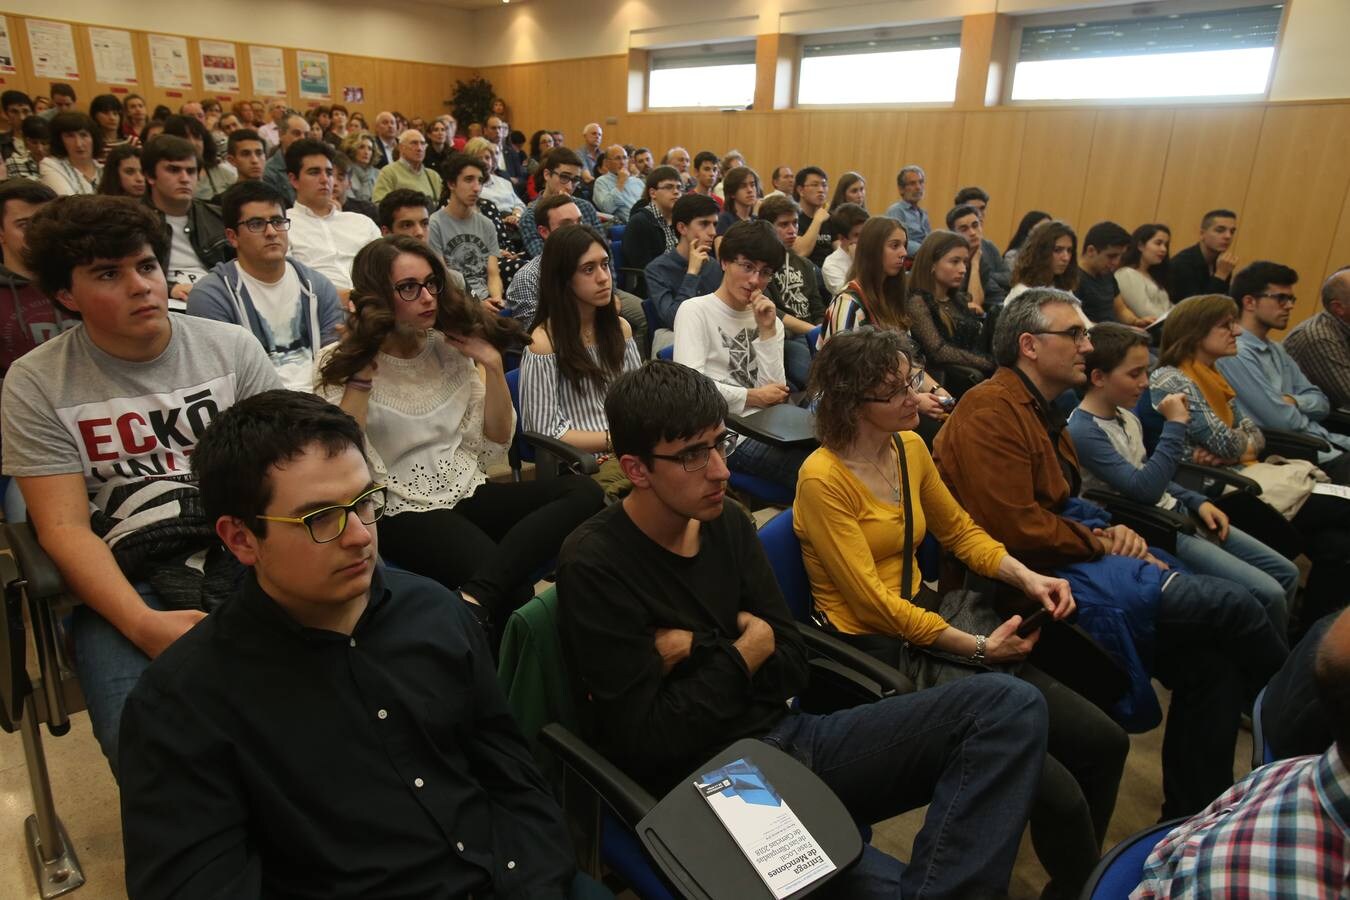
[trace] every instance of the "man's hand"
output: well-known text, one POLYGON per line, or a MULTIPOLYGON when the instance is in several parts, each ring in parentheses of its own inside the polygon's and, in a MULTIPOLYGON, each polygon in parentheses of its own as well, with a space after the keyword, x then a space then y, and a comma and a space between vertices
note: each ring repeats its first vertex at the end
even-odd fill
POLYGON ((751 298, 751 307, 759 332, 760 339, 771 339, 777 331, 777 311, 773 301, 766 296, 760 291, 756 291, 751 298))
POLYGON ((1207 529, 1213 532, 1220 541, 1226 540, 1229 532, 1229 516, 1210 501, 1205 501, 1195 512, 1207 529))
POLYGON ((180 610, 158 611, 147 608, 144 614, 137 622, 129 636, 134 644, 152 660, 205 617, 206 613, 196 610, 180 610))
POLYGON ((1297 407, 1297 400, 1292 396, 1287 394, 1283 394, 1282 397, 1283 402, 1290 405, 1297 407))
POLYGON ((1156 322, 1157 318, 1153 316, 1137 317, 1132 324, 1136 327, 1143 328, 1147 328, 1156 322))
POLYGON ((737 616, 737 626, 740 631, 740 637, 733 644, 741 654, 751 672, 755 672, 775 651, 775 640, 772 628, 763 620, 745 611, 740 611, 737 616))
POLYGON ((691 245, 687 270, 688 274, 697 276, 701 271, 703 266, 709 258, 707 250, 703 246, 701 242, 691 245))
POLYGON ((681 662, 691 656, 693 632, 682 629, 659 628, 654 631, 654 641, 657 652, 661 656, 663 675, 668 674, 681 662))
POLYGON ((505 304, 504 299, 493 297, 485 297, 480 301, 488 312, 494 315, 498 314, 505 304))
POLYGON ((1166 396, 1157 404, 1157 411, 1169 422, 1179 422, 1183 424, 1189 423, 1191 416, 1188 403, 1188 397, 1183 393, 1174 393, 1166 396))
POLYGON ((1227 280, 1238 265, 1239 257, 1231 250, 1224 253, 1216 259, 1215 273, 1218 278, 1227 280))
POLYGON ((785 384, 778 383, 747 389, 746 406, 752 408, 764 408, 786 402, 789 396, 789 391, 785 384))
POLYGON ((1134 531, 1123 525, 1114 525, 1104 529, 1094 529, 1093 533, 1105 541, 1103 545, 1105 552, 1114 555, 1120 555, 1142 559, 1147 555, 1148 551, 1147 545, 1143 538, 1134 531))

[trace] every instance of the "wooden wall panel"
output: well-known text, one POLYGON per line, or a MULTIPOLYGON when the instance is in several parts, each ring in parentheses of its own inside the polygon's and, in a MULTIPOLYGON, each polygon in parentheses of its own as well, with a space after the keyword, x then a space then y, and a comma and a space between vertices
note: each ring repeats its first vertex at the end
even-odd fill
POLYGON ((1005 247, 1024 211, 1015 205, 1016 191, 1022 164, 1022 149, 1027 112, 989 111, 966 114, 958 173, 959 186, 974 185, 981 187, 992 196, 986 211, 984 230, 987 238, 1001 248, 1005 247))
POLYGON ((1174 115, 1171 109, 1100 110, 1096 119, 1083 199, 1077 216, 1072 221, 1081 237, 1091 225, 1104 220, 1114 221, 1130 231, 1140 224, 1154 221, 1168 150, 1174 115))
MULTIPOLYGON (((934 229, 945 228, 945 215, 951 208, 951 201, 959 187, 959 169, 966 114, 962 112, 912 112, 904 148, 904 159, 891 169, 888 180, 892 195, 886 206, 899 196, 894 178, 902 165, 914 163, 924 167, 926 178, 926 191, 924 205, 928 212, 934 229)), ((873 205, 874 211, 883 211, 887 207, 873 205)))
POLYGON ((1043 210, 1076 226, 1073 220, 1080 208, 1085 187, 1094 126, 1097 112, 1089 110, 1042 110, 1028 113, 1022 147, 1022 163, 1014 204, 1018 216, 1031 209, 1043 210))
MULTIPOLYGON (((1326 260, 1318 272, 1315 279, 1302 272, 1304 281, 1297 289, 1298 295, 1320 293, 1321 284, 1330 274, 1343 266, 1350 266, 1350 190, 1348 190, 1341 207, 1336 228, 1326 260)), ((1320 310, 1320 300, 1315 300, 1312 305, 1300 303, 1298 307, 1308 315, 1320 310)))
POLYGON ((848 111, 811 110, 805 117, 803 134, 783 147, 793 158, 776 160, 798 169, 811 164, 818 165, 830 175, 830 192, 845 171, 856 171, 864 177, 867 185, 868 207, 875 212, 894 201, 894 175, 909 135, 911 116, 904 112, 886 111, 864 114, 848 111))
POLYGON ((1235 106, 1204 109, 1187 108, 1178 111, 1173 122, 1165 169, 1160 189, 1155 221, 1170 225, 1173 236, 1173 252, 1195 243, 1204 211, 1218 207, 1231 208, 1242 214, 1265 111, 1265 107, 1235 106))
POLYGON ((743 153, 747 162, 767 185, 774 169, 781 165, 789 165, 795 169, 804 164, 807 156, 804 138, 809 132, 809 113, 797 110, 785 110, 780 112, 749 111, 738 114, 729 124, 728 149, 735 148, 743 153))
POLYGON ((583 127, 594 120, 604 126, 606 142, 631 142, 631 135, 626 134, 624 124, 627 117, 627 61, 625 56, 608 56, 554 62, 482 68, 480 74, 491 82, 497 95, 506 99, 513 126, 528 135, 541 128, 564 131, 568 143, 580 144, 583 127), (616 124, 607 123, 611 117, 618 120, 616 124))

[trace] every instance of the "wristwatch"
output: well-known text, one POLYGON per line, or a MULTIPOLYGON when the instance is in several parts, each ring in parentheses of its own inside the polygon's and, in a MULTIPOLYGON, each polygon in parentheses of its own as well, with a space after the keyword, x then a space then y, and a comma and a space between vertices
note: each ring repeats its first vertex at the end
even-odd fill
POLYGON ((987 639, 985 635, 976 634, 974 637, 976 644, 975 652, 968 658, 968 662, 974 664, 983 664, 985 660, 985 655, 987 639))

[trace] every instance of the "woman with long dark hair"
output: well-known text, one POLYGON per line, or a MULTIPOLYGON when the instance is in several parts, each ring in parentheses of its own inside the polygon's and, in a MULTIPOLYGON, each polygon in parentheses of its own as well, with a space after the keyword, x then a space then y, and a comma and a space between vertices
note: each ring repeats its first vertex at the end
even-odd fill
POLYGON ((538 306, 531 329, 531 342, 522 359, 520 389, 523 428, 549 436, 596 455, 602 469, 595 479, 615 495, 628 485, 612 453, 604 402, 609 385, 618 375, 641 366, 641 356, 628 323, 620 316, 615 303, 611 260, 603 237, 586 225, 565 225, 549 235, 540 261, 538 306))
POLYGON ((1166 289, 1171 232, 1164 224, 1146 224, 1138 227, 1131 236, 1131 241, 1114 276, 1120 292, 1116 302, 1117 317, 1124 324, 1146 327, 1171 310, 1173 304, 1166 289))
POLYGON ((748 166, 741 165, 728 172, 723 179, 724 197, 724 208, 717 220, 716 232, 719 236, 737 222, 750 220, 756 216, 762 194, 757 173, 748 166))
POLYGON ((1012 300, 1032 287, 1049 287, 1073 293, 1078 283, 1077 246, 1076 232, 1066 223, 1058 220, 1047 220, 1033 227, 1017 256, 1012 272, 1013 285, 1004 302, 1012 300))
POLYGON ((602 491, 589 479, 576 476, 517 483, 488 482, 487 467, 504 454, 514 435, 515 417, 503 369, 502 352, 524 343, 520 326, 513 319, 492 315, 451 285, 445 265, 425 243, 406 236, 388 236, 365 245, 353 261, 352 313, 344 336, 322 354, 317 391, 356 418, 366 433, 371 467, 387 486, 387 509, 381 525, 381 552, 392 562, 460 591, 480 621, 503 623, 510 612, 530 598, 537 573, 556 556, 565 535, 602 506, 602 491))
POLYGON ((145 197, 146 183, 140 161, 140 148, 125 143, 108 153, 98 188, 98 194, 109 196, 129 196, 139 199, 145 197))
POLYGON ((112 150, 125 144, 138 142, 137 137, 125 135, 122 128, 124 114, 122 101, 116 96, 111 94, 101 94, 94 97, 90 105, 90 116, 98 129, 102 139, 103 151, 98 161, 106 165, 108 153, 112 150))
POLYGON ((997 366, 985 351, 985 315, 983 309, 974 309, 969 297, 961 288, 969 265, 970 245, 964 236, 951 231, 938 230, 930 233, 921 244, 909 276, 910 292, 906 306, 911 332, 929 362, 944 365, 952 364, 974 368, 988 376, 997 366))
POLYGON ((1004 254, 1004 261, 1011 267, 1030 232, 1036 225, 1054 218, 1048 213, 1037 210, 1032 210, 1023 215, 1004 254))
POLYGON ((40 179, 61 196, 96 193, 102 174, 102 165, 98 162, 103 150, 101 131, 89 116, 79 111, 56 114, 50 121, 50 154, 39 162, 40 179))
POLYGON ((829 212, 834 213, 843 203, 852 203, 866 209, 866 182, 862 175, 853 171, 848 171, 843 174, 836 183, 835 189, 829 204, 829 212))

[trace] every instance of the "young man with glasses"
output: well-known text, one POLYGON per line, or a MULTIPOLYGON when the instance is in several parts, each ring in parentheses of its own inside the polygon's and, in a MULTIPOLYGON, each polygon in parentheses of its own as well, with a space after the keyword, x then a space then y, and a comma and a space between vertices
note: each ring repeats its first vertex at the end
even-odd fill
POLYGON ((606 233, 591 202, 575 194, 582 181, 583 161, 576 151, 566 147, 558 146, 545 157, 542 164, 544 176, 544 188, 539 198, 529 205, 521 216, 519 226, 526 254, 532 258, 542 254, 544 239, 539 236, 534 208, 541 199, 561 193, 572 195, 582 215, 582 222, 594 228, 602 234, 606 233))
POLYGON ((384 511, 385 489, 370 475, 361 427, 341 409, 309 394, 272 390, 227 409, 205 434, 192 460, 212 534, 248 571, 232 600, 150 667, 127 702, 123 728, 124 768, 121 789, 128 890, 133 896, 302 896, 320 890, 327 896, 581 897, 609 896, 577 875, 563 817, 509 711, 482 631, 453 592, 428 579, 380 565, 377 523, 384 511))
POLYGON ((1318 465, 1339 484, 1350 484, 1350 437, 1330 431, 1320 423, 1333 408, 1325 393, 1307 378, 1285 348, 1271 338, 1271 331, 1286 329, 1297 298, 1293 291, 1299 275, 1292 268, 1269 261, 1255 261, 1234 274, 1230 294, 1239 307, 1241 331, 1237 338, 1237 355, 1216 360, 1217 368, 1237 393, 1237 402, 1257 425, 1308 434, 1328 441, 1333 449, 1319 453, 1318 465))
POLYGON ((344 315, 337 292, 329 278, 288 256, 290 219, 286 215, 283 195, 261 180, 235 183, 221 198, 226 237, 238 255, 234 261, 219 263, 209 275, 197 282, 187 300, 187 314, 246 326, 266 350, 283 383, 290 389, 308 391, 313 387, 313 362, 320 348, 336 340, 344 315))
MULTIPOLYGON (((789 701, 807 689, 807 651, 745 509, 726 498, 729 469, 744 447, 724 426, 728 411, 725 387, 682 365, 657 360, 614 381, 605 403, 616 455, 634 489, 575 530, 559 553, 558 584, 562 643, 585 690, 596 727, 592 737, 600 752, 659 796, 724 747, 740 738, 757 738, 797 758, 834 791, 860 822, 873 822, 932 802, 908 866, 868 846, 857 864, 839 876, 832 893, 852 898, 915 896, 982 898, 1003 895, 1042 766, 1046 729, 1045 701, 1035 689, 1003 674, 990 674, 821 716, 797 712, 789 701)), ((722 245, 735 241, 742 222, 729 230, 722 245)))
POLYGON ((84 603, 74 611, 72 628, 76 665, 95 734, 116 775, 118 768, 118 726, 125 698, 148 663, 221 602, 237 572, 202 516, 197 488, 189 473, 190 454, 212 418, 239 400, 282 384, 258 341, 241 327, 168 313, 168 286, 160 262, 169 241, 152 209, 132 199, 91 195, 63 198, 38 211, 28 226, 25 260, 61 314, 81 322, 17 360, 4 378, 3 471, 17 480, 41 545, 54 561, 71 593, 84 603))

